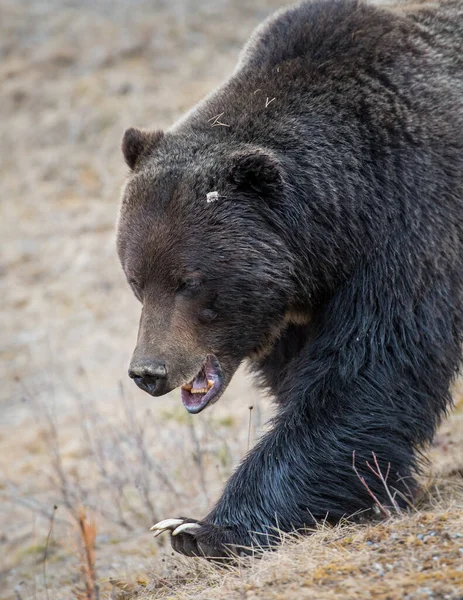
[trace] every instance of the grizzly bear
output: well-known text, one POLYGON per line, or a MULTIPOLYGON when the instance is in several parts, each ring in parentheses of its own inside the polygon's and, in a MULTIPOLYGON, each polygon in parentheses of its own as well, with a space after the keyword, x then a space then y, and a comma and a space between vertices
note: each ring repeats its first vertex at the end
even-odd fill
POLYGON ((183 405, 193 414, 218 401, 241 361, 247 360, 278 404, 272 425, 231 477, 215 507, 202 519, 169 518, 154 526, 155 532, 170 531, 173 548, 186 555, 220 557, 275 545, 280 532, 310 530, 318 519, 335 522, 344 517, 375 514, 375 503, 390 505, 387 489, 367 465, 377 463, 397 504, 406 505, 417 494, 421 449, 431 441, 437 426, 451 405, 449 387, 460 365, 463 336, 463 0, 387 8, 352 0, 314 0, 276 13, 254 32, 230 78, 166 132, 128 129, 121 144, 130 173, 123 192, 118 229, 118 251, 128 282, 142 305, 140 328, 129 374, 140 388, 157 397, 180 386, 183 405))

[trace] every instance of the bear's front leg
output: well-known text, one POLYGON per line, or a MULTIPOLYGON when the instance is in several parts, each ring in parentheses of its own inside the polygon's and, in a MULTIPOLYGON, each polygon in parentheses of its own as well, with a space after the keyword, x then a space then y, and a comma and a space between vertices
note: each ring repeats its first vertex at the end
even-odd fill
POLYGON ((286 434, 287 416, 281 415, 280 422, 252 450, 228 482, 222 496, 212 511, 202 521, 182 517, 163 520, 152 527, 156 536, 166 531, 170 532, 173 549, 188 556, 201 556, 211 558, 221 558, 244 555, 277 544, 281 537, 279 532, 302 528, 313 524, 314 520, 307 507, 309 489, 310 485, 305 445, 308 438, 309 428, 300 422, 301 436, 293 428, 294 438, 286 434))
MULTIPOLYGON (((324 519, 330 508, 340 509, 324 498, 325 494, 332 494, 335 489, 344 498, 342 487, 342 475, 331 473, 342 469, 341 456, 330 462, 325 446, 335 447, 334 433, 319 435, 307 421, 296 414, 290 415, 286 407, 276 421, 274 428, 260 440, 229 480, 222 496, 212 511, 201 521, 182 517, 161 521, 152 528, 157 536, 165 531, 170 531, 172 547, 177 551, 188 556, 201 556, 211 558, 220 558, 243 554, 278 544, 281 537, 280 532, 299 530, 313 525, 316 518, 324 519)), ((351 449, 346 449, 343 458, 347 470, 351 469, 351 449)), ((367 504, 361 503, 361 508, 366 508, 367 504)))
MULTIPOLYGON (((373 499, 360 479, 360 476, 383 505, 387 505, 388 495, 381 482, 367 467, 366 462, 372 464, 375 456, 383 474, 389 473, 389 484, 393 494, 398 489, 397 502, 405 504, 403 499, 414 487, 411 471, 414 460, 412 443, 403 436, 402 413, 384 413, 380 410, 366 412, 349 409, 341 412, 331 410, 314 420, 310 414, 295 403, 282 407, 272 430, 267 433, 250 453, 229 480, 222 496, 212 511, 201 521, 182 518, 165 520, 154 526, 155 534, 170 530, 173 549, 185 555, 221 558, 244 554, 277 545, 281 539, 281 532, 299 531, 312 528, 315 522, 326 520, 334 522, 354 514, 372 514, 373 499), (357 474, 352 467, 353 452, 355 452, 357 474)), ((357 399, 361 396, 361 381, 350 390, 357 399)))

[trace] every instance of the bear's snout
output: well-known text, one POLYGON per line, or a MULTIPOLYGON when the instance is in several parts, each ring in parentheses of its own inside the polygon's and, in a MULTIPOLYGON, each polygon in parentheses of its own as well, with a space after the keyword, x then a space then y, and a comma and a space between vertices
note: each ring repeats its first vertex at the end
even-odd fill
POLYGON ((138 387, 153 396, 159 396, 168 392, 169 390, 167 386, 167 371, 165 363, 159 360, 153 359, 139 359, 132 362, 128 372, 130 378, 132 378, 138 387))

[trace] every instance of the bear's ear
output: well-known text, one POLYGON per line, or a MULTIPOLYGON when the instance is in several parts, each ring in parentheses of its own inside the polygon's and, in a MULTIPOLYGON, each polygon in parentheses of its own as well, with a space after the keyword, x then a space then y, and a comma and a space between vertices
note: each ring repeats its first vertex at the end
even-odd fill
POLYGON ((139 160, 147 151, 152 149, 156 144, 165 134, 161 131, 155 131, 151 132, 132 127, 126 130, 123 135, 121 146, 123 155, 128 166, 133 170, 139 160))
POLYGON ((250 189, 259 193, 267 193, 277 191, 281 188, 282 180, 282 176, 280 164, 276 158, 266 151, 257 149, 249 152, 246 151, 237 153, 232 156, 232 166, 230 172, 230 180, 241 189, 250 189))

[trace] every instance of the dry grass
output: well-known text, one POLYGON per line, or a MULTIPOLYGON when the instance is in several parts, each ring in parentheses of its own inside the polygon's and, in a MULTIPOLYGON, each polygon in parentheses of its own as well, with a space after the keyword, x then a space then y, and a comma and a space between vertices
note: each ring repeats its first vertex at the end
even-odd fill
POLYGON ((456 406, 450 418, 443 425, 427 455, 431 462, 427 477, 422 482, 424 493, 419 503, 376 524, 353 525, 346 522, 333 528, 321 522, 316 533, 306 537, 282 534, 282 547, 276 552, 265 554, 263 558, 245 558, 233 567, 221 568, 203 561, 169 556, 163 562, 155 561, 151 568, 151 577, 131 578, 119 582, 120 589, 130 590, 126 597, 147 600, 233 600, 238 599, 255 600, 259 598, 270 600, 328 599, 357 600, 374 598, 378 600, 405 600, 438 599, 461 600, 463 596, 463 381, 453 389, 456 406))
POLYGON ((384 523, 372 526, 350 526, 346 524, 333 528, 321 525, 318 532, 307 538, 287 537, 280 552, 268 554, 263 559, 245 560, 239 565, 227 571, 199 562, 195 565, 178 562, 174 577, 171 563, 168 577, 155 573, 144 594, 140 585, 135 596, 135 587, 132 596, 150 600, 174 598, 180 600, 256 599, 277 600, 288 598, 302 598, 322 600, 335 598, 349 600, 376 598, 380 600, 439 598, 460 599, 463 593, 463 489, 453 491, 453 500, 416 514, 393 518, 384 523))
MULTIPOLYGON (((241 372, 218 405, 193 419, 184 413, 176 393, 154 400, 126 383, 125 371, 135 338, 139 307, 125 284, 115 255, 114 234, 119 189, 126 171, 118 148, 123 129, 129 125, 165 127, 218 83, 233 67, 239 48, 257 22, 284 3, 277 0, 176 0, 106 0, 75 2, 68 0, 0 0, 0 282, 0 457, 0 600, 70 599, 86 593, 91 581, 100 587, 100 598, 236 598, 367 597, 387 582, 417 598, 438 566, 445 575, 445 584, 456 599, 460 582, 451 573, 450 553, 457 548, 459 538, 445 538, 461 531, 461 499, 443 497, 435 508, 372 528, 324 529, 303 542, 289 539, 283 551, 227 573, 206 563, 173 558, 165 536, 154 542, 147 531, 154 520, 179 513, 200 517, 211 504, 234 466, 262 429, 270 410, 241 372), (75 516, 83 505, 87 516, 77 537, 75 516), (418 542, 397 544, 389 534, 418 542), (367 543, 374 531, 383 536, 380 542, 367 543), (429 531, 439 532, 424 541, 416 537, 429 531), (79 538, 87 549, 83 555, 75 548, 79 538), (248 405, 254 406, 250 425, 248 405), (382 565, 384 576, 374 565, 382 565)), ((462 388, 455 391, 458 408, 440 432, 431 451, 434 473, 459 481, 463 467, 462 388)))
POLYGON ((83 589, 77 591, 77 600, 99 600, 99 586, 97 582, 97 575, 95 566, 96 558, 95 554, 96 536, 96 526, 95 522, 88 519, 85 509, 82 506, 76 516, 78 535, 77 549, 80 560, 80 567, 83 583, 83 589))

